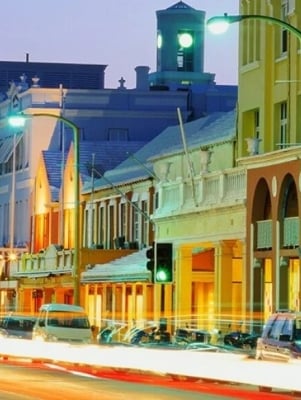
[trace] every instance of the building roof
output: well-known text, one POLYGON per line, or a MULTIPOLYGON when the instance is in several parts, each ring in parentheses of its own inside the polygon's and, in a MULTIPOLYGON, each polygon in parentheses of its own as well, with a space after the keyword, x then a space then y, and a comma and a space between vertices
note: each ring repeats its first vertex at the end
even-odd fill
POLYGON ((135 152, 145 145, 145 141, 104 141, 86 142, 80 142, 80 170, 82 181, 91 180, 91 174, 93 166, 93 153, 94 155, 94 170, 96 178, 101 176, 108 170, 114 169, 118 165, 125 159, 127 158, 129 153, 135 152))
POLYGON ((173 9, 177 10, 179 9, 183 10, 181 9, 193 9, 193 8, 182 1, 180 1, 175 4, 167 8, 168 10, 173 9))
MULTIPOLYGON (((119 164, 131 153, 135 152, 146 143, 142 141, 131 141, 127 142, 123 141, 102 141, 92 142, 82 141, 80 144, 80 150, 79 154, 80 158, 80 174, 83 182, 87 181, 91 182, 91 178, 93 159, 93 154, 95 154, 94 161, 94 170, 96 178, 103 175, 105 171, 115 168, 119 164)), ((51 192, 51 201, 59 201, 59 191, 61 186, 62 174, 62 163, 64 166, 67 158, 67 153, 63 156, 61 151, 44 150, 42 153, 46 169, 51 192)))
MULTIPOLYGON (((166 157, 175 154, 183 152, 183 142, 179 125, 168 127, 160 134, 126 159, 115 168, 107 171, 102 179, 95 180, 94 185, 94 189, 98 189, 108 187, 108 182, 117 185, 150 178, 153 173, 151 161, 161 157, 166 157)), ((236 110, 228 112, 220 112, 214 113, 194 121, 183 124, 188 150, 209 146, 213 146, 219 143, 233 140, 236 136, 236 110)), ((89 192, 91 189, 88 182, 83 188, 83 192, 89 192)))
POLYGON ((46 170, 51 193, 51 201, 59 201, 59 193, 61 184, 62 176, 62 165, 65 165, 66 160, 67 156, 67 153, 64 154, 60 151, 52 151, 42 150, 42 155, 45 165, 46 170))

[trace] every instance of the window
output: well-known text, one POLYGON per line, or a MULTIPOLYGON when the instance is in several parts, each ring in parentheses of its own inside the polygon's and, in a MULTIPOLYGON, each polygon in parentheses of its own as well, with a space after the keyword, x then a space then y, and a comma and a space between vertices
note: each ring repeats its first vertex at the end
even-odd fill
POLYGON ((96 246, 98 245, 103 247, 106 248, 105 244, 106 244, 105 228, 106 224, 106 217, 105 208, 103 204, 99 207, 98 212, 98 225, 97 234, 98 234, 96 246))
POLYGON ((108 224, 107 229, 108 227, 109 248, 112 249, 114 248, 114 239, 116 235, 115 216, 115 201, 113 200, 111 200, 108 207, 108 224))
POLYGON ((278 340, 281 333, 283 329, 285 321, 286 320, 280 317, 275 320, 271 330, 268 336, 269 337, 272 339, 278 340))
POLYGON ((145 245, 147 245, 149 240, 148 239, 148 220, 146 216, 144 215, 148 215, 148 204, 146 200, 142 200, 141 203, 141 209, 143 213, 141 217, 141 230, 142 228, 141 237, 141 242, 145 245))
POLYGON ((286 17, 295 12, 295 0, 282 0, 282 6, 283 16, 286 17))
POLYGON ((287 132, 287 104, 288 103, 284 102, 280 104, 280 148, 285 148, 287 143, 288 143, 287 132))
MULTIPOLYGON (((281 28, 281 53, 286 53, 288 49, 288 33, 287 29, 283 28, 281 28)), ((284 21, 287 19, 288 2, 290 2, 287 0, 282 0, 281 7, 281 17, 280 19, 284 21)))
POLYGON ((132 241, 134 242, 139 241, 139 215, 138 202, 134 202, 132 203, 136 205, 132 208, 132 241))
POLYGON ((122 236, 127 237, 127 203, 124 201, 123 200, 120 204, 120 214, 119 219, 120 221, 119 236, 122 236))

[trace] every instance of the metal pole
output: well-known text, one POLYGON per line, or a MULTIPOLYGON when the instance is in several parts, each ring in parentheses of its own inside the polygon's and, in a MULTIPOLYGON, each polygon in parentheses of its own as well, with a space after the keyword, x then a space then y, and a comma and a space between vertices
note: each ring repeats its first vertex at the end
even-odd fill
POLYGON ((73 133, 74 137, 74 231, 74 251, 73 274, 74 283, 73 281, 74 290, 73 303, 76 305, 80 305, 80 264, 79 249, 80 243, 79 239, 80 235, 79 230, 80 232, 80 185, 79 162, 79 129, 76 125, 72 124, 73 133))

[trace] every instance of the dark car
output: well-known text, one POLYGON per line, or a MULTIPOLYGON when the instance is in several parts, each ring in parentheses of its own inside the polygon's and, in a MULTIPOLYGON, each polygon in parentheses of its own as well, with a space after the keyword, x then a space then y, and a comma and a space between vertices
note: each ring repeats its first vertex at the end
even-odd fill
POLYGON ((224 336, 224 344, 229 346, 233 346, 233 347, 242 349, 249 350, 256 348, 258 337, 259 339, 260 335, 255 333, 250 333, 238 331, 234 331, 229 333, 224 336))
POLYGON ((7 337, 12 337, 26 339, 32 339, 32 335, 33 329, 36 319, 36 318, 31 316, 15 315, 9 315, 3 317, 0 322, 0 335, 7 337))
POLYGON ((276 312, 270 316, 263 330, 261 337, 257 340, 256 355, 255 354, 256 359, 270 360, 287 361, 291 358, 301 358, 301 312, 283 311, 285 312, 276 312))
POLYGON ((178 328, 175 333, 174 337, 174 341, 179 344, 203 343, 209 343, 211 339, 211 335, 208 331, 204 330, 187 328, 178 328))

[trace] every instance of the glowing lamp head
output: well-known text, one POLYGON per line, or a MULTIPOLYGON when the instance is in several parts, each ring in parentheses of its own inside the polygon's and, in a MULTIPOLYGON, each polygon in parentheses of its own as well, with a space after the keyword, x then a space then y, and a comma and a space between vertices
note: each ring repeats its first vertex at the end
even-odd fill
POLYGON ((243 16, 239 15, 228 15, 226 12, 224 15, 211 17, 207 22, 206 24, 211 33, 216 34, 221 34, 225 33, 228 29, 230 24, 237 22, 240 22, 243 18, 243 16))
POLYGON ((212 34, 222 34, 226 32, 228 30, 229 24, 227 21, 220 20, 215 22, 213 20, 211 23, 209 19, 208 22, 208 28, 212 34))
POLYGON ((20 127, 24 127, 26 120, 26 118, 22 115, 12 115, 8 117, 8 124, 13 127, 20 128, 20 127))

